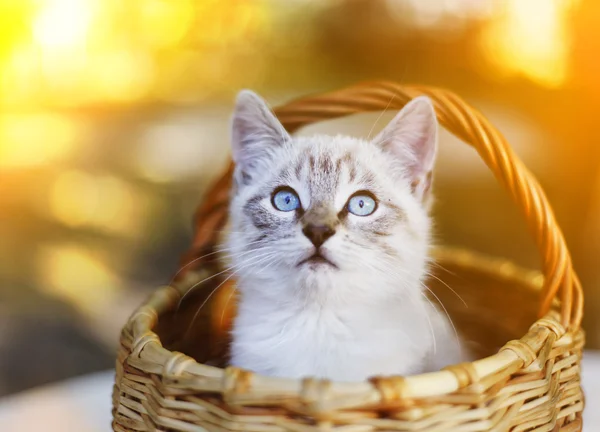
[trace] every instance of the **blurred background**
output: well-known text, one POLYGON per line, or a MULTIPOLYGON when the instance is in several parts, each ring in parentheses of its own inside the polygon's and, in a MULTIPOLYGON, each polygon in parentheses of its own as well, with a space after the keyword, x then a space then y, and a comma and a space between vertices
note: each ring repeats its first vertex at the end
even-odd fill
MULTIPOLYGON (((385 79, 447 87, 481 110, 502 131, 545 188, 564 231, 587 294, 585 325, 590 348, 600 348, 600 155, 598 117, 600 110, 600 2, 589 0, 0 0, 0 395, 113 366, 119 331, 134 307, 157 285, 168 283, 192 234, 192 214, 207 188, 225 166, 229 156, 228 123, 235 92, 244 87, 253 88, 274 105, 303 94, 334 89, 360 80, 385 79)), ((438 169, 436 218, 438 241, 512 259, 523 266, 538 268, 538 256, 520 216, 471 148, 444 133, 438 169)), ((367 136, 378 115, 363 115, 318 126, 323 130, 367 136)))

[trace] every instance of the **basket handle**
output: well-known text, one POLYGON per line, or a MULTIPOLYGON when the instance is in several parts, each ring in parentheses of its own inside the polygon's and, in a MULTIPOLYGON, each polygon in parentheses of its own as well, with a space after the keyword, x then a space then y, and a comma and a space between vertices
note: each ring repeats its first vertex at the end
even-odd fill
MULTIPOLYGON (((487 121, 481 113, 467 104, 452 92, 442 89, 423 86, 400 85, 392 82, 367 82, 324 94, 301 98, 275 109, 275 113, 287 130, 291 133, 306 125, 319 121, 341 117, 362 112, 400 109, 413 98, 422 95, 431 97, 440 123, 457 137, 474 147, 498 180, 507 190, 524 215, 542 256, 544 281, 539 315, 545 315, 550 309, 555 298, 560 298, 561 323, 567 327, 580 328, 583 310, 583 295, 580 282, 572 267, 572 262, 564 238, 545 195, 538 182, 510 147, 503 136, 487 121)), ((226 216, 217 210, 227 203, 223 190, 231 176, 231 167, 208 195, 211 199, 203 204, 197 214, 196 248, 206 245, 206 230, 224 223, 226 216), (221 218, 214 218, 215 210, 221 218)))

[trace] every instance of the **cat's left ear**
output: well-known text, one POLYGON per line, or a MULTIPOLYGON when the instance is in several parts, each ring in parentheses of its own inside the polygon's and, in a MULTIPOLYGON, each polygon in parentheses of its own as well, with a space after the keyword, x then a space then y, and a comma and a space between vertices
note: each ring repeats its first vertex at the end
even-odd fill
POLYGON ((237 180, 246 183, 257 175, 264 175, 273 159, 275 150, 289 140, 290 136, 265 102, 255 93, 249 90, 243 90, 238 94, 235 109, 232 120, 231 140, 232 148, 232 157, 236 167, 235 175, 237 180))
POLYGON ((403 175, 409 179, 413 193, 418 199, 426 201, 429 195, 432 179, 433 168, 437 151, 438 124, 436 114, 430 99, 423 95, 410 101, 378 135, 372 142, 396 159, 403 175))

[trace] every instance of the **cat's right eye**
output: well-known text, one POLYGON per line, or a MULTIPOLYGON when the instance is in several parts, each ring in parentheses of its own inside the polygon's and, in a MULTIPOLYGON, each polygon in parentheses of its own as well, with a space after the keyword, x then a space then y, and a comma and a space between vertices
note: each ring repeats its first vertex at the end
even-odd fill
POLYGON ((347 206, 348 211, 354 215, 363 217, 371 215, 377 208, 377 202, 373 195, 366 191, 365 191, 355 193, 348 201, 347 206))
POLYGON ((284 187, 286 188, 281 188, 275 191, 272 197, 272 204, 278 211, 288 212, 296 210, 300 207, 300 200, 296 192, 292 188, 284 187))

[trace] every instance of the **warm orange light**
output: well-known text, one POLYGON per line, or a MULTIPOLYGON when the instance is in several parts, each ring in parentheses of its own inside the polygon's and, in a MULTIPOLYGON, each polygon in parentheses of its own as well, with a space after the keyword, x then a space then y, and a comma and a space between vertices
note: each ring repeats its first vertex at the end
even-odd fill
POLYGON ((521 74, 543 85, 551 87, 559 86, 566 80, 570 45, 570 34, 567 24, 567 19, 577 1, 571 0, 508 0, 503 3, 505 8, 503 16, 499 19, 492 22, 483 34, 482 39, 482 45, 487 58, 501 71, 508 74, 521 74))
MULTIPOLYGON (((256 49, 257 43, 255 36, 267 34, 269 3, 264 1, 214 0, 137 0, 133 2, 118 0, 21 0, 27 7, 20 8, 19 21, 23 23, 25 37, 6 31, 0 26, 0 54, 7 53, 0 57, 0 104, 27 108, 43 105, 69 107, 102 103, 128 104, 143 101, 153 97, 180 103, 201 100, 203 88, 207 91, 226 85, 234 77, 242 77, 247 83, 250 76, 260 70, 260 55, 250 71, 235 70, 231 64, 242 47, 246 50, 256 49)), ((0 24, 12 21, 0 18, 0 24)))

